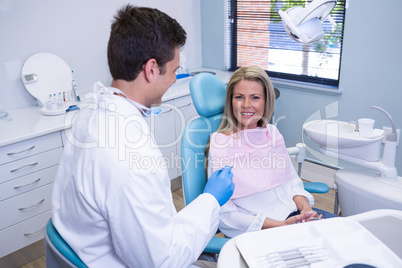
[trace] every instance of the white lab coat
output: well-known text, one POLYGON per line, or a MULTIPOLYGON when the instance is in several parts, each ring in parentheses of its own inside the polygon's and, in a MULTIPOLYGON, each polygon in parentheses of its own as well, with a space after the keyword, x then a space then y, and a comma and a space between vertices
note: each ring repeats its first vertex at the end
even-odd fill
MULTIPOLYGON (((220 220, 219 227, 220 231, 228 237, 233 237, 246 232, 256 231, 261 230, 265 219, 269 219, 281 221, 285 220, 290 213, 297 211, 297 207, 293 200, 293 196, 300 195, 305 196, 311 207, 314 205, 314 198, 311 194, 304 190, 303 182, 297 174, 292 164, 291 167, 291 173, 292 179, 280 185, 268 190, 243 197, 230 199, 227 203, 222 206, 220 212, 220 220)), ((208 177, 212 172, 212 167, 208 160, 208 177)))
POLYGON ((85 108, 76 114, 71 133, 65 146, 64 152, 54 184, 52 204, 52 217, 56 229, 82 260, 90 267, 187 267, 197 260, 208 242, 216 232, 219 220, 219 204, 211 194, 203 194, 178 213, 173 204, 168 173, 165 165, 161 164, 162 156, 146 123, 139 110, 121 96, 105 94, 98 96, 99 107, 95 109, 85 108))

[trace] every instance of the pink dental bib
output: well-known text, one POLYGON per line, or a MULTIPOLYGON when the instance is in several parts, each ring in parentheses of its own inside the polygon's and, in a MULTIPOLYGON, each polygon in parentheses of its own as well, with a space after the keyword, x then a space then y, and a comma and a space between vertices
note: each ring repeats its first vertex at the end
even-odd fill
POLYGON ((266 128, 259 128, 244 130, 234 134, 228 135, 220 133, 212 133, 210 137, 210 157, 209 162, 214 172, 227 165, 232 166, 233 178, 235 185, 235 189, 232 198, 242 197, 265 191, 287 182, 291 179, 290 164, 289 158, 283 138, 275 126, 268 124, 266 128))

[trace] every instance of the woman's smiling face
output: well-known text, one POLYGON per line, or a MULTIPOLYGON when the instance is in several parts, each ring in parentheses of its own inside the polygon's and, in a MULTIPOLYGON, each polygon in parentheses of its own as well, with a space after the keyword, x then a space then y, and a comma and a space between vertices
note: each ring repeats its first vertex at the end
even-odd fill
POLYGON ((248 80, 243 79, 233 87, 233 93, 232 103, 233 109, 233 113, 235 117, 240 124, 240 130, 249 129, 257 128, 257 124, 264 114, 265 108, 265 101, 264 88, 262 84, 256 81, 248 80))

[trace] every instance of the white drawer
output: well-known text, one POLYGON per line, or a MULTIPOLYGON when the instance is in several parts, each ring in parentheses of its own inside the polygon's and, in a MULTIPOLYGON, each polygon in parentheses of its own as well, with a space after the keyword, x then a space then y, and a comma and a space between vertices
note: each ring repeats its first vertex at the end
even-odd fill
POLYGON ((53 183, 41 187, 33 190, 18 196, 0 202, 0 215, 2 215, 2 218, 0 222, 0 230, 22 221, 51 209, 51 197, 52 193, 53 183))
POLYGON ((193 103, 191 96, 192 95, 186 95, 188 96, 179 97, 181 98, 176 98, 174 101, 175 106, 180 109, 189 107, 194 104, 193 103))
POLYGON ((18 160, 18 161, 11 162, 0 166, 0 183, 7 181, 41 170, 59 164, 63 150, 61 146, 60 148, 55 149, 39 154, 18 160))
POLYGON ((48 221, 51 216, 51 211, 49 210, 30 219, 22 222, 0 231, 0 258, 5 256, 26 246, 36 242, 44 238, 44 229, 48 221))
POLYGON ((31 139, 13 144, 5 146, 0 148, 0 165, 23 158, 47 151, 55 148, 62 147, 62 144, 60 132, 57 132, 31 139))
POLYGON ((56 165, 49 168, 44 169, 37 172, 32 173, 0 184, 0 201, 4 200, 23 193, 37 188, 53 182, 57 173, 58 165, 56 165))

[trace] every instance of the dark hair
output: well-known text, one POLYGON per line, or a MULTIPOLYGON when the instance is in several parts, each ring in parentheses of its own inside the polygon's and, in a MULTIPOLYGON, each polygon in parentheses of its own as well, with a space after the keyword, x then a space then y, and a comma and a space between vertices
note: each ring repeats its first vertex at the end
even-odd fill
POLYGON ((174 58, 174 50, 184 45, 186 41, 186 32, 177 21, 166 14, 156 9, 127 5, 119 10, 111 27, 111 32, 108 44, 108 61, 110 72, 114 80, 134 81, 141 71, 144 65, 148 60, 154 58, 157 62, 162 75, 166 70, 166 63, 170 61, 174 58))

